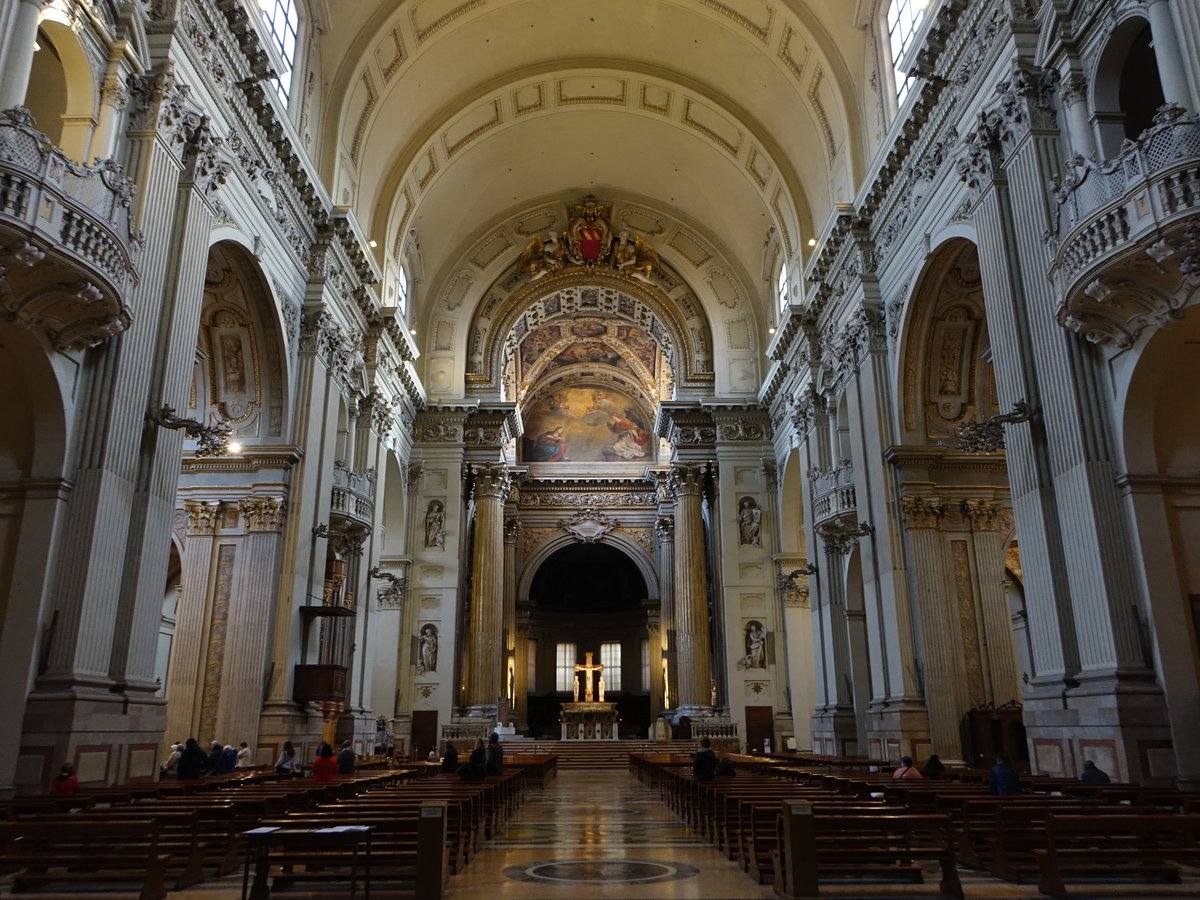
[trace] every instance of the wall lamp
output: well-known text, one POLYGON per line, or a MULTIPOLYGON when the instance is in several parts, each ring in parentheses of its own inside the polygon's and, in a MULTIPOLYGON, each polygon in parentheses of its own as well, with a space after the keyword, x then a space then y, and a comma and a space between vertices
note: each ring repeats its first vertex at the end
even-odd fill
POLYGON ((147 413, 146 420, 151 424, 170 430, 183 430, 187 437, 197 441, 195 456, 200 457, 222 456, 241 453, 242 447, 238 442, 232 441, 232 428, 227 424, 207 425, 194 418, 182 418, 175 415, 175 408, 164 405, 161 409, 147 413))

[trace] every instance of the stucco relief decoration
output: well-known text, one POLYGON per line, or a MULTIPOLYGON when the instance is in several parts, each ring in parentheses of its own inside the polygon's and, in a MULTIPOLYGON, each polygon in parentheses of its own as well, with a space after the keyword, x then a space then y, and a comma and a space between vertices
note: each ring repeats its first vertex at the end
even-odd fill
POLYGON ((606 515, 593 508, 580 510, 570 517, 559 521, 560 527, 575 537, 578 542, 592 543, 602 540, 605 536, 619 527, 620 523, 615 519, 610 520, 606 515))
POLYGON ((929 360, 928 380, 931 405, 943 420, 954 422, 961 418, 971 400, 972 388, 972 354, 977 324, 970 311, 963 307, 954 307, 933 325, 932 350, 929 360))
POLYGON ((223 418, 233 422, 243 421, 259 403, 259 366, 253 329, 234 310, 222 309, 214 313, 205 328, 210 361, 209 374, 211 395, 223 418))
POLYGON ((527 273, 531 280, 559 272, 569 267, 603 268, 649 283, 651 275, 661 264, 658 253, 642 235, 631 236, 624 229, 614 236, 609 220, 609 206, 598 201, 594 195, 588 195, 583 202, 571 208, 571 216, 566 232, 551 232, 531 238, 518 258, 518 269, 527 273))
POLYGON ((971 454, 995 452, 1005 449, 1004 425, 1028 422, 1037 414, 1037 410, 1023 400, 1015 401, 1012 413, 994 415, 981 422, 975 421, 964 423, 957 430, 959 448, 962 452, 971 454))
POLYGON ((409 594, 409 581, 406 575, 398 575, 392 572, 384 571, 377 565, 368 570, 368 577, 385 582, 384 586, 380 587, 376 594, 377 604, 380 609, 402 609, 409 594))

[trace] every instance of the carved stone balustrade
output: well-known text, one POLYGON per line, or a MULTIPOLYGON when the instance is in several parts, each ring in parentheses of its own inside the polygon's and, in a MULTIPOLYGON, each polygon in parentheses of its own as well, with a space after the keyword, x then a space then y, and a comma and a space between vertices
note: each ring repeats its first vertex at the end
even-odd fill
POLYGON ((350 520, 369 527, 373 519, 374 499, 376 476, 375 471, 371 469, 364 473, 358 473, 349 468, 344 462, 337 460, 334 466, 333 483, 331 501, 331 515, 350 520))
POLYGON ((1181 275, 1200 274, 1200 117, 1183 115, 1181 107, 1167 105, 1158 111, 1154 124, 1135 141, 1127 141, 1116 158, 1102 162, 1076 157, 1068 162, 1069 173, 1056 191, 1058 225, 1046 238, 1058 247, 1049 272, 1065 298, 1056 313, 1059 324, 1083 334, 1090 340, 1123 348, 1131 345, 1142 330, 1178 318, 1181 300, 1176 289, 1181 275))
POLYGON ((810 474, 814 525, 840 517, 854 518, 856 511, 856 493, 853 467, 847 462, 842 465, 824 472, 813 470, 810 474))
POLYGON ((141 239, 131 229, 131 206, 135 188, 112 159, 88 166, 71 161, 36 128, 27 110, 20 107, 0 112, 0 307, 13 320, 44 335, 59 351, 81 350, 126 330, 132 322, 124 297, 137 278, 131 255, 141 239))

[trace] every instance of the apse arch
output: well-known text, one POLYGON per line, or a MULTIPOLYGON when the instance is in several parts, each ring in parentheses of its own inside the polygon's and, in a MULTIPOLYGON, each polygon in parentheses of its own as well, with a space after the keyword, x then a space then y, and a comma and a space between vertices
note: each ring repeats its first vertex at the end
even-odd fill
POLYGON ((580 267, 534 281, 508 295, 494 309, 486 304, 476 308, 471 321, 467 382, 469 391, 503 398, 504 392, 503 376, 517 350, 518 340, 532 326, 571 314, 574 301, 583 308, 639 326, 655 337, 668 358, 677 389, 711 387, 711 331, 701 310, 696 314, 703 327, 691 327, 673 302, 656 289, 627 277, 580 267), (560 300, 568 293, 573 302, 564 304, 560 300), (595 291, 594 300, 586 294, 595 291))
MULTIPOLYGON (((565 533, 547 538, 527 553, 517 583, 517 593, 518 603, 527 604, 532 603, 531 592, 537 574, 555 554, 582 543, 572 534, 565 533)), ((654 562, 645 549, 632 537, 618 530, 607 533, 599 544, 620 553, 630 561, 640 574, 646 593, 646 599, 656 602, 659 598, 659 584, 654 562)))

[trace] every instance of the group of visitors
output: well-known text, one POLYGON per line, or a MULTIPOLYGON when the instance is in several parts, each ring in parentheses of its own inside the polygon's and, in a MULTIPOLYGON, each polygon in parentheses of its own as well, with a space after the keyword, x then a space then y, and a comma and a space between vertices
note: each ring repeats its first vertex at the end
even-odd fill
POLYGON ((711 746, 711 740, 707 737, 702 737, 699 742, 699 748, 693 757, 693 778, 698 781, 709 781, 714 780, 718 777, 725 777, 734 775, 735 771, 732 761, 725 755, 718 756, 711 746))
MULTIPOLYGON (((1022 793, 1021 776, 1006 753, 1000 752, 995 756, 995 763, 989 772, 988 785, 991 793, 998 796, 1015 795, 1022 793)), ((897 780, 914 779, 940 779, 946 768, 936 753, 930 755, 923 768, 919 769, 914 766, 913 759, 908 756, 901 757, 900 766, 893 771, 892 778, 897 780)), ((1098 768, 1093 761, 1087 760, 1080 776, 1080 781, 1093 784, 1108 784, 1112 781, 1108 774, 1098 768)))
POLYGON ((222 745, 219 741, 213 740, 209 753, 205 754, 193 737, 184 742, 176 742, 172 744, 168 755, 160 767, 160 777, 167 778, 194 779, 206 775, 229 774, 241 769, 250 769, 253 765, 252 755, 247 743, 243 741, 236 750, 232 745, 222 745))
MULTIPOLYGON (((498 776, 503 774, 503 749, 499 741, 499 735, 493 731, 486 742, 479 738, 466 763, 459 765, 459 755, 457 749, 452 742, 447 741, 441 760, 441 770, 446 773, 457 772, 460 778, 467 781, 481 781, 490 776, 498 776)), ((428 761, 438 762, 436 749, 431 749, 428 761)))

